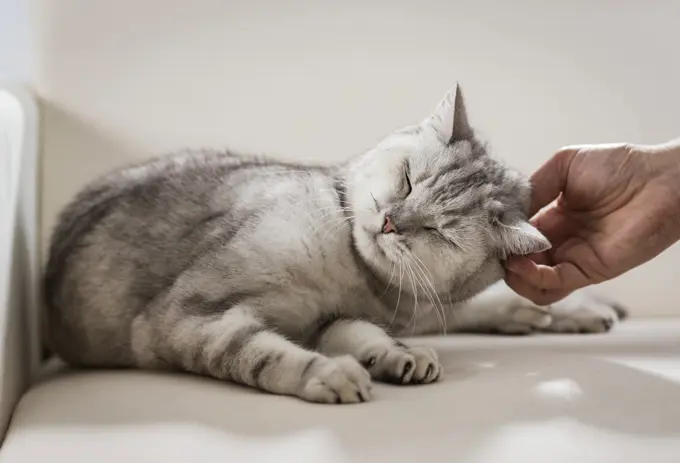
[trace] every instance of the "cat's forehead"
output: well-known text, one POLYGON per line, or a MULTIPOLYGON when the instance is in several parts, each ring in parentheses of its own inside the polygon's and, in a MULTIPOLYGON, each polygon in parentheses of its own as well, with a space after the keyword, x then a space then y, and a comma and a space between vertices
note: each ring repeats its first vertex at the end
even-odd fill
POLYGON ((441 144, 427 129, 421 126, 412 126, 399 130, 381 142, 377 149, 389 155, 385 159, 397 160, 400 164, 406 161, 412 181, 425 187, 427 198, 421 197, 428 209, 432 206, 449 210, 458 210, 465 214, 473 211, 498 210, 527 210, 531 190, 527 179, 495 158, 489 155, 485 146, 477 141, 464 141, 446 146, 441 144))
POLYGON ((421 128, 417 127, 407 127, 396 132, 381 141, 376 147, 376 151, 397 154, 406 157, 416 156, 424 153, 428 151, 428 145, 430 140, 426 137, 421 128))
POLYGON ((420 149, 410 153, 409 161, 416 176, 430 176, 449 172, 450 171, 473 167, 473 164, 486 163, 486 157, 483 153, 476 157, 469 143, 463 142, 453 146, 441 146, 443 145, 430 146, 424 145, 420 149))
POLYGON ((483 147, 462 144, 412 159, 415 179, 424 185, 428 193, 429 201, 443 209, 455 210, 463 216, 477 212, 490 212, 495 214, 510 210, 524 211, 528 206, 530 187, 527 179, 523 176, 487 154, 483 147))

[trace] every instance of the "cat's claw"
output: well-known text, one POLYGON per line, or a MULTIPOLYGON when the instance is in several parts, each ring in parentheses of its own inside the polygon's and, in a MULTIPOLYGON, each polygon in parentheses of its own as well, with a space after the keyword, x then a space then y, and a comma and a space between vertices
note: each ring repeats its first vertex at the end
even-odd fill
POLYGON ((353 358, 349 356, 330 358, 319 358, 318 365, 313 365, 312 370, 303 380, 304 383, 298 397, 311 402, 344 404, 364 402, 371 399, 371 389, 372 385, 370 374, 353 358))

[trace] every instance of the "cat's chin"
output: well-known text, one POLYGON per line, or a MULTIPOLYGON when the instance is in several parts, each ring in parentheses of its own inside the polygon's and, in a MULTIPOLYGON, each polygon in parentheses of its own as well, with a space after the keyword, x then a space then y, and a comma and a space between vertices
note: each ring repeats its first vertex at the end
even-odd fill
POLYGON ((386 234, 380 233, 375 236, 375 242, 376 246, 382 255, 388 260, 392 263, 399 263, 400 261, 399 251, 398 244, 398 240, 394 234, 386 234))
POLYGON ((500 259, 493 257, 489 257, 489 259, 483 267, 477 272, 468 278, 458 287, 451 288, 450 292, 453 302, 460 302, 471 298, 480 293, 492 285, 503 279, 505 272, 505 268, 500 259))
POLYGON ((362 257, 366 262, 380 278, 389 279, 394 268, 401 260, 400 251, 397 245, 398 240, 396 235, 382 233, 370 230, 364 227, 357 227, 354 232, 357 248, 362 257))

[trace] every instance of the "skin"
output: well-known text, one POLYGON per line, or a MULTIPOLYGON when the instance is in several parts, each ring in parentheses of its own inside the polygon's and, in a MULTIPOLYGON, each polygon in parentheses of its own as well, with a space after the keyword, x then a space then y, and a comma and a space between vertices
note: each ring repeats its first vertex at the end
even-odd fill
POLYGON ((522 257, 513 257, 508 262, 507 283, 514 291, 540 305, 548 305, 561 299, 577 289, 612 279, 652 259, 680 239, 680 140, 666 144, 650 146, 619 144, 574 146, 561 149, 532 176, 533 194, 531 210, 532 222, 552 243, 553 248, 543 253, 522 257))

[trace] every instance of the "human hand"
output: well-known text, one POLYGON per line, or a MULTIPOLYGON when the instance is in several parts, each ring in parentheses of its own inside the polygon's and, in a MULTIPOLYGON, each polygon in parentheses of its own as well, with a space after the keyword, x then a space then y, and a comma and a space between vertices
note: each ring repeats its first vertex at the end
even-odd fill
POLYGON ((552 249, 543 253, 527 257, 517 256, 509 260, 506 281, 514 291, 540 305, 553 303, 579 288, 611 279, 655 257, 680 238, 680 144, 642 146, 613 144, 566 147, 559 151, 532 176, 533 194, 531 216, 549 204, 533 218, 532 223, 552 242, 552 249))

